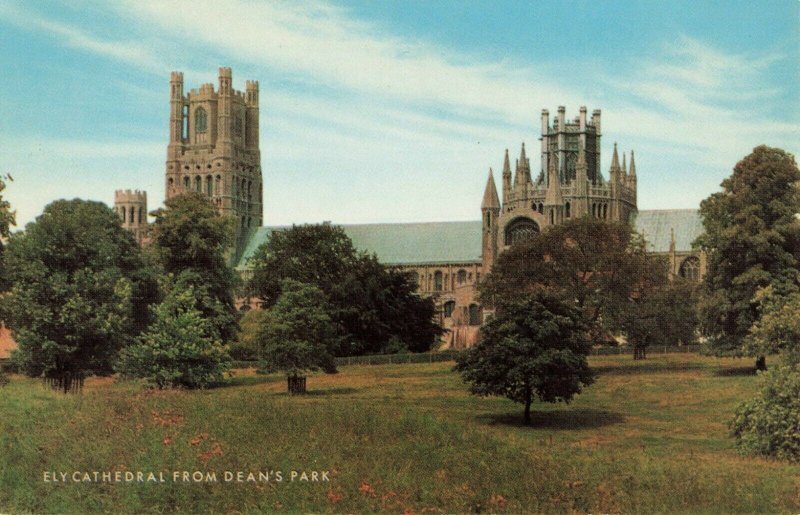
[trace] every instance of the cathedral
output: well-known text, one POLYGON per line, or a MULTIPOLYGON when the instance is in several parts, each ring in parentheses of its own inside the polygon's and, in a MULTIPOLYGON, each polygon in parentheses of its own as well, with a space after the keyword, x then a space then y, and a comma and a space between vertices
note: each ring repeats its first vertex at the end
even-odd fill
MULTIPOLYGON (((477 285, 505 248, 522 238, 571 218, 585 216, 631 223, 647 240, 650 252, 669 256, 670 274, 698 281, 705 268, 705 255, 692 249, 691 242, 703 232, 698 210, 639 210, 637 204, 637 171, 633 151, 620 157, 615 143, 606 177, 601 170, 601 110, 594 110, 589 118, 585 107, 580 107, 577 118, 567 119, 565 107, 559 107, 552 120, 547 109, 541 112, 540 168, 535 177, 523 142, 513 170, 507 149, 503 158, 500 197, 491 168, 480 208, 480 220, 456 222, 343 225, 356 248, 374 253, 383 264, 409 272, 417 283, 419 294, 434 298, 440 323, 448 330, 443 348, 465 348, 475 343, 484 316, 477 298, 477 285)), ((166 199, 190 190, 206 194, 222 214, 235 218, 235 245, 230 254, 235 268, 245 279, 252 271, 248 260, 278 227, 263 226, 263 188, 259 144, 259 114, 258 81, 246 81, 244 91, 234 90, 231 68, 219 68, 219 85, 205 84, 184 94, 183 73, 173 71, 170 82, 170 121, 165 174, 166 199)), ((147 218, 146 192, 125 190, 115 192, 115 210, 140 243, 146 237, 147 218)), ((242 302, 243 311, 253 303, 242 302)))

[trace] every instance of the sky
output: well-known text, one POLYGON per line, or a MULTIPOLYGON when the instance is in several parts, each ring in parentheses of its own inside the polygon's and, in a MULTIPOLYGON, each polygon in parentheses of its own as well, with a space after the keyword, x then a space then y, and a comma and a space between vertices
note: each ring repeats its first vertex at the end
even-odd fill
POLYGON ((78 197, 112 203, 115 189, 146 189, 150 210, 162 204, 168 131, 170 70, 184 71, 186 90, 217 80, 219 66, 232 67, 234 87, 243 91, 245 79, 260 81, 260 119, 265 225, 317 222, 352 223, 476 220, 490 166, 500 172, 505 149, 518 156, 521 143, 538 150, 540 110, 565 106, 568 119, 577 116, 580 106, 602 110, 603 171, 606 178, 614 141, 624 153, 635 149, 640 209, 697 208, 701 200, 717 190, 738 160, 762 143, 800 153, 800 4, 797 0, 747 1, 506 1, 498 0, 255 2, 245 0, 34 2, 0 1, 0 172, 14 177, 4 194, 16 210, 19 228, 36 218, 53 199, 78 197))

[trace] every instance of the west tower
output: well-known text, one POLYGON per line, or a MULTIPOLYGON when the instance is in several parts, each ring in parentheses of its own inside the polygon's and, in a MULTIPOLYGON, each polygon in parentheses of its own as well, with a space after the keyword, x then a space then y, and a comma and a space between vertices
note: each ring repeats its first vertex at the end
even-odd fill
POLYGON ((210 198, 221 214, 231 216, 235 222, 235 256, 239 255, 243 249, 250 228, 261 227, 263 220, 263 189, 259 142, 259 81, 246 81, 244 92, 233 89, 231 68, 219 68, 217 90, 210 82, 184 94, 183 73, 172 71, 170 83, 170 127, 166 166, 166 198, 169 199, 188 191, 201 192, 210 198))

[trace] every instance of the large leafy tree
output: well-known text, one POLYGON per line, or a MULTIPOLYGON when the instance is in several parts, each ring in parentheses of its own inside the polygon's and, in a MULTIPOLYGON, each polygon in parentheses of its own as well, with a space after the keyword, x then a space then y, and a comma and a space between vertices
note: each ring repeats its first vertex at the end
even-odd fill
POLYGON ((442 330, 433 322, 434 308, 432 300, 419 297, 411 280, 406 274, 388 269, 379 263, 375 257, 356 250, 342 228, 328 224, 298 226, 273 232, 269 240, 257 250, 251 261, 255 272, 248 286, 252 293, 262 299, 267 307, 274 305, 282 291, 282 281, 287 278, 316 286, 324 293, 330 307, 330 315, 333 321, 342 327, 345 337, 337 355, 348 355, 383 352, 391 341, 411 351, 425 351, 433 345, 442 330))
POLYGON ((586 386, 593 382, 594 376, 587 363, 587 356, 592 348, 588 334, 589 327, 581 311, 553 294, 540 290, 517 297, 510 302, 497 305, 497 315, 492 317, 482 329, 482 338, 478 344, 458 357, 456 368, 471 385, 471 392, 478 395, 499 395, 524 404, 525 423, 531 423, 530 409, 535 397, 546 402, 569 401, 586 386))
POLYGON ((152 248, 165 272, 175 277, 179 287, 193 287, 202 301, 198 308, 203 315, 211 320, 223 341, 228 342, 235 338, 237 329, 237 315, 234 305, 235 273, 227 264, 226 254, 232 241, 232 220, 219 214, 206 196, 193 191, 167 200, 164 208, 155 212, 155 221, 152 227, 152 248))
POLYGON ((22 232, 12 235, 4 259, 4 265, 13 286, 2 299, 3 319, 12 330, 19 347, 15 357, 23 371, 34 377, 44 373, 52 376, 88 372, 108 372, 115 353, 146 326, 148 305, 156 300, 157 290, 154 277, 144 264, 139 249, 130 233, 122 228, 118 216, 102 203, 75 199, 57 201, 47 206, 42 214, 22 232))
POLYGON ((306 372, 320 370, 330 373, 337 372, 333 352, 337 349, 341 335, 338 326, 329 316, 330 309, 325 294, 316 286, 295 281, 291 279, 284 279, 281 284, 281 293, 276 303, 266 311, 260 322, 258 333, 258 340, 261 345, 261 358, 266 369, 283 371, 287 374, 290 393, 305 393, 305 381, 297 381, 305 378, 306 372))
MULTIPOLYGON (((800 257, 800 223, 796 216, 800 211, 800 191, 797 186, 800 176, 800 172, 792 155, 782 150, 765 146, 760 146, 734 166, 733 174, 722 182, 722 191, 713 194, 702 202, 700 210, 705 230, 697 242, 708 254, 708 269, 705 276, 700 307, 701 329, 708 338, 710 347, 716 354, 743 355, 747 353, 744 342, 752 326, 759 318, 758 302, 754 297, 759 289, 772 286, 780 296, 796 279, 800 257)), ((763 358, 759 358, 759 366, 763 367, 763 358)))
POLYGON ((632 300, 652 266, 645 248, 645 242, 628 224, 581 217, 552 227, 526 240, 517 243, 500 255, 497 263, 481 287, 480 294, 484 304, 491 305, 505 303, 524 297, 537 288, 545 288, 578 308, 589 322, 596 342, 624 329, 630 310, 638 308, 632 300))

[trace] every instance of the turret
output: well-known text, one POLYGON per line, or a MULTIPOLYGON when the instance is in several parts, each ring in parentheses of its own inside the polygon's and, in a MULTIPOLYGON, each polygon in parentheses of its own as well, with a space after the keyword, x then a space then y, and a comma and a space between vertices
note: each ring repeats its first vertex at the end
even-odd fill
POLYGON ((561 223, 563 219, 563 199, 560 187, 560 183, 557 172, 555 162, 551 161, 549 166, 548 175, 548 183, 546 192, 544 205, 548 218, 549 223, 553 225, 561 223))
POLYGON ((183 132, 183 72, 172 71, 170 81, 170 145, 182 142, 183 132))
POLYGON ((497 192, 492 169, 490 168, 487 182, 481 206, 482 216, 482 259, 484 270, 490 270, 497 256, 497 243, 498 221, 501 207, 497 192))
POLYGON ((219 68, 218 113, 217 119, 218 125, 217 133, 218 135, 217 143, 225 154, 233 155, 232 126, 232 108, 232 73, 231 68, 221 67, 219 68))
POLYGON ((140 245, 144 242, 148 225, 147 214, 147 196, 145 191, 133 190, 115 190, 114 210, 118 213, 122 222, 122 227, 132 232, 136 240, 140 245))
POLYGON ((549 111, 546 109, 542 109, 541 114, 541 162, 540 173, 543 174, 548 170, 549 142, 549 111))
POLYGON ((516 165, 516 169, 514 185, 515 190, 523 191, 524 193, 527 184, 531 182, 530 169, 529 162, 526 156, 524 143, 522 143, 521 151, 519 159, 516 165))
POLYGON ((245 146, 246 150, 253 151, 258 151, 259 131, 259 85, 258 81, 250 80, 246 80, 245 99, 246 110, 245 131, 246 139, 245 146))
POLYGON ((505 149, 505 154, 502 175, 503 203, 508 203, 511 197, 512 183, 512 174, 510 164, 508 149, 505 149))
POLYGON ((579 144, 578 155, 576 166, 575 192, 576 198, 575 205, 571 207, 571 216, 579 217, 588 213, 588 186, 590 180, 588 174, 588 165, 586 159, 585 147, 579 144))

